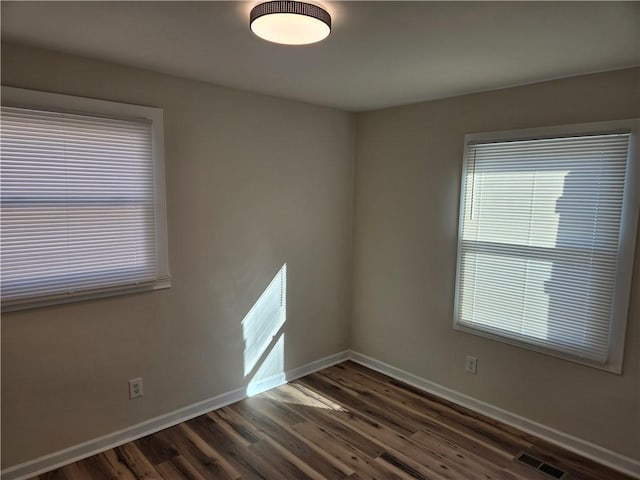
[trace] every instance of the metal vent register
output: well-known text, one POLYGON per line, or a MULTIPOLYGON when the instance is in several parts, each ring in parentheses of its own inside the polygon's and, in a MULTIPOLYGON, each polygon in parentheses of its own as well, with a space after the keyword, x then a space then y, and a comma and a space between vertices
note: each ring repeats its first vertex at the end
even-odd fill
POLYGON ((527 465, 553 478, 558 479, 564 479, 566 476, 566 472, 537 458, 532 456, 525 453, 520 453, 515 459, 519 462, 527 465))

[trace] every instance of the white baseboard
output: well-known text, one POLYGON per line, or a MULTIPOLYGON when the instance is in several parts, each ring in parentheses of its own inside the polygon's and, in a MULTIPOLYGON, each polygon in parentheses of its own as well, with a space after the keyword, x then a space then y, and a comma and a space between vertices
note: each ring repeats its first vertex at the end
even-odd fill
POLYGON ((350 351, 349 358, 359 364, 452 402, 517 428, 566 449, 635 478, 640 479, 640 461, 619 454, 587 441, 533 421, 450 389, 355 351, 350 351))
POLYGON ((239 388, 222 394, 184 407, 171 412, 134 425, 56 452, 4 469, 0 473, 1 480, 23 480, 56 468, 85 458, 167 428, 243 399, 250 395, 281 385, 287 382, 344 361, 349 358, 349 351, 344 351, 323 358, 280 374, 264 379, 252 384, 250 394, 247 387, 239 388))
MULTIPOLYGON (((525 418, 445 387, 355 351, 343 351, 257 382, 251 385, 251 395, 277 386, 349 359, 367 367, 401 381, 539 437, 559 446, 631 476, 640 479, 640 462, 621 455, 589 442, 525 418)), ((175 425, 200 415, 243 399, 248 396, 248 387, 242 387, 131 426, 68 448, 5 469, 0 472, 0 480, 22 480, 73 462, 77 461, 175 425)))

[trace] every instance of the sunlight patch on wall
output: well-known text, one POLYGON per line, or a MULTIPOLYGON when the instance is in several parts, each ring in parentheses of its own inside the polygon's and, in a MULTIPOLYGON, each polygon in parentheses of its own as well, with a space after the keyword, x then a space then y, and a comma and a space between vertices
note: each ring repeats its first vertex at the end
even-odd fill
POLYGON ((248 384, 246 392, 248 396, 252 396, 286 382, 286 376, 284 372, 284 334, 280 334, 276 341, 267 352, 265 357, 259 364, 255 373, 248 384))
POLYGON ((283 328, 286 322, 286 289, 287 267, 285 263, 244 318, 242 322, 244 345, 244 377, 250 380, 247 389, 247 394, 251 396, 286 380, 284 370, 284 335, 283 328))

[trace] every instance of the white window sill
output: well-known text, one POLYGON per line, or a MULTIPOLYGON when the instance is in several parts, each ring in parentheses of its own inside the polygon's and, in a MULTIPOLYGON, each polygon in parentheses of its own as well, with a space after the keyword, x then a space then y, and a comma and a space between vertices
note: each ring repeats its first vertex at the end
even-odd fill
POLYGON ((171 277, 167 276, 156 281, 144 284, 128 285, 102 289, 80 292, 74 292, 52 296, 40 297, 34 297, 4 302, 2 304, 2 313, 16 311, 38 308, 62 304, 126 295, 170 288, 171 286, 171 277))

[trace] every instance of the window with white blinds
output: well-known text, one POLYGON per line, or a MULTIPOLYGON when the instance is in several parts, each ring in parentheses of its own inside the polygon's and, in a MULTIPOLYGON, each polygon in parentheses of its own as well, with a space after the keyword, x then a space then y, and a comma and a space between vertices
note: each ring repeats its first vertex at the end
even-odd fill
MULTIPOLYGON (((91 113, 67 111, 48 107, 2 105, 0 137, 1 160, 0 169, 1 231, 1 291, 3 308, 33 306, 63 300, 76 299, 153 288, 168 277, 166 263, 161 257, 164 242, 158 241, 159 229, 164 227, 164 222, 158 222, 158 195, 162 190, 157 188, 158 152, 154 151, 154 118, 114 116, 118 104, 82 99, 91 113), (113 107, 104 115, 99 107, 106 103, 113 107)), ((3 88, 3 104, 7 90, 3 88)))
POLYGON ((620 371, 629 291, 633 247, 637 218, 637 177, 630 153, 631 131, 626 128, 612 131, 544 135, 538 130, 529 138, 519 138, 517 133, 468 136, 465 151, 461 204, 455 314, 455 328, 487 336, 613 371, 620 371))

